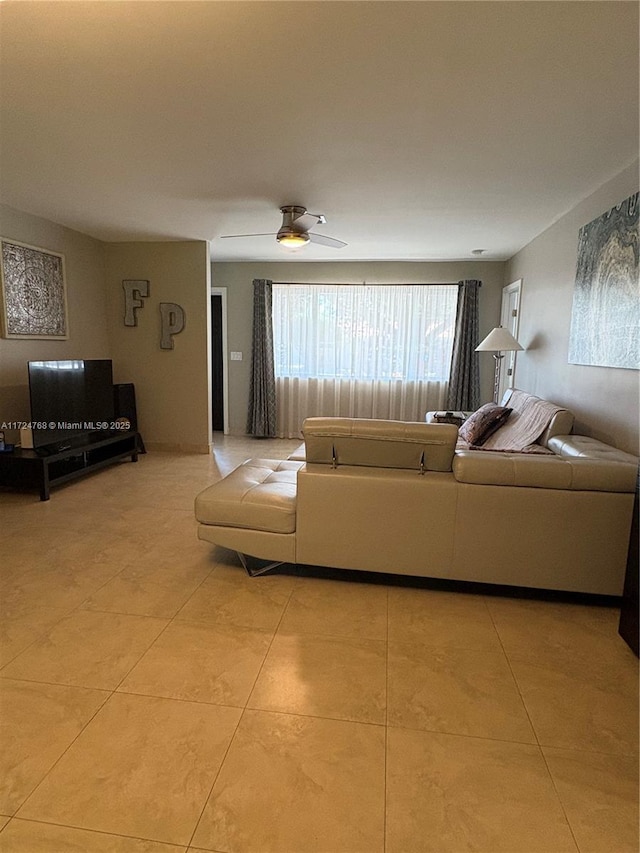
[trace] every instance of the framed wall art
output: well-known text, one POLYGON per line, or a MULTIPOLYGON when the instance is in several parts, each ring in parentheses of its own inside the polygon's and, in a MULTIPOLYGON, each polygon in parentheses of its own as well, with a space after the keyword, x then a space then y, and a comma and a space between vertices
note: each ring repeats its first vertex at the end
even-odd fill
POLYGON ((568 361, 573 364, 640 369, 640 305, 638 284, 639 264, 638 203, 640 194, 636 193, 579 230, 576 274, 570 332, 568 361))
POLYGON ((64 340, 68 338, 68 323, 64 255, 8 239, 2 238, 0 257, 0 284, 2 308, 2 332, 4 337, 19 339, 27 338, 64 340))

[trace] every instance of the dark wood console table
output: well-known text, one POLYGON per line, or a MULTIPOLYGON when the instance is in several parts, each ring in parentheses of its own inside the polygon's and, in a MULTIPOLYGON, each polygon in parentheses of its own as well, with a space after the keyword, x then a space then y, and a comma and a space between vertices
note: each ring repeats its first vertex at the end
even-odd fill
POLYGON ((51 487, 82 476, 86 473, 100 469, 130 456, 132 462, 137 462, 140 443, 139 433, 130 431, 106 437, 87 438, 68 448, 50 453, 28 449, 17 448, 10 453, 0 453, 0 486, 39 492, 41 501, 49 500, 51 487))

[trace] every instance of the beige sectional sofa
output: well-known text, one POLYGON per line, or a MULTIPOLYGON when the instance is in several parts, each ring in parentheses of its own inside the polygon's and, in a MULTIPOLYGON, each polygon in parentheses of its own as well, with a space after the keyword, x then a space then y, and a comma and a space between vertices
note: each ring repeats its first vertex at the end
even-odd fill
POLYGON ((197 496, 195 508, 200 539, 269 561, 618 596, 622 592, 637 472, 637 458, 588 437, 567 434, 567 413, 558 411, 539 441, 553 453, 540 455, 456 449, 458 429, 453 425, 335 418, 310 418, 303 425, 307 459, 251 459, 197 496))

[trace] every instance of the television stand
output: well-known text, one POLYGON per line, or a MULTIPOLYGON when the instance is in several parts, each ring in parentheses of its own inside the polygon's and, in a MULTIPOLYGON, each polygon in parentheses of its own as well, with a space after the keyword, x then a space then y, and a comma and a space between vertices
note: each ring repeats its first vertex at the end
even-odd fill
POLYGON ((83 442, 74 442, 75 446, 51 452, 40 452, 36 450, 19 448, 7 453, 0 453, 0 487, 8 487, 35 491, 39 491, 41 501, 49 500, 51 487, 77 478, 126 458, 130 457, 132 462, 137 462, 141 439, 137 432, 130 431, 104 438, 87 436, 83 442))

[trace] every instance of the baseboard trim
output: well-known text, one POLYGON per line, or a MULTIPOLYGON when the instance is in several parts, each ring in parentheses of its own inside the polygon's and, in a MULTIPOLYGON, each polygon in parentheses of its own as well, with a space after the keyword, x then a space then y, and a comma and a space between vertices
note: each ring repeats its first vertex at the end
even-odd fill
POLYGON ((212 451, 212 444, 206 444, 182 443, 160 442, 153 442, 145 441, 145 446, 148 451, 192 454, 210 454, 212 451))

